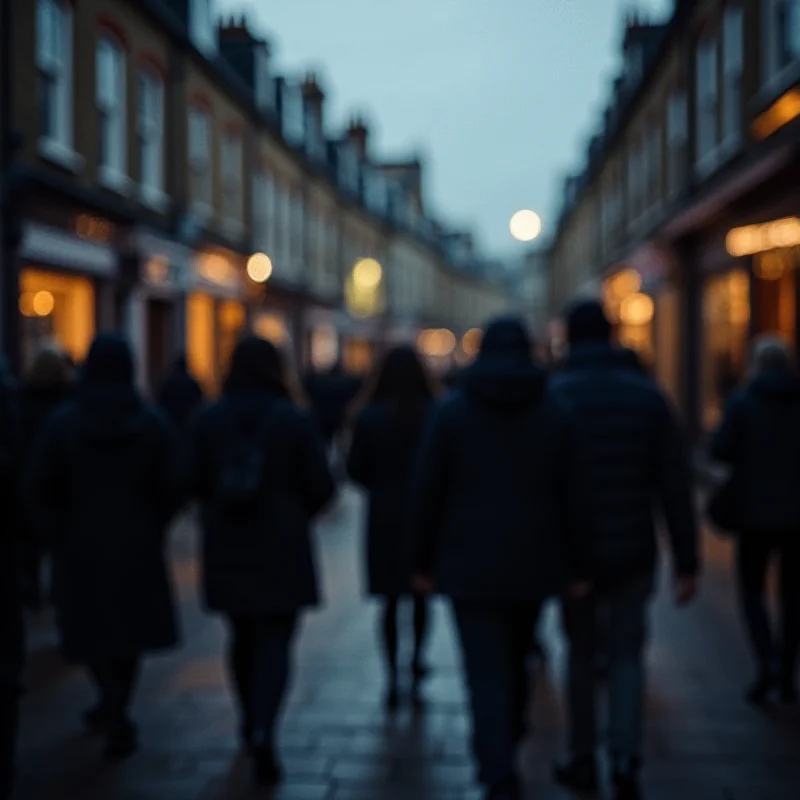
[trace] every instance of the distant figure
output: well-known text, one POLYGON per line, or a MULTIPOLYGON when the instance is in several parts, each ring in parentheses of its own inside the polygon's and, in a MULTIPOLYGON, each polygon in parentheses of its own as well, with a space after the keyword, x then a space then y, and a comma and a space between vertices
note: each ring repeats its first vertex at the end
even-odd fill
POLYGON ((20 681, 24 657, 23 630, 20 578, 18 569, 22 531, 18 489, 21 469, 20 432, 16 401, 16 390, 4 358, 0 355, 0 507, 3 518, 0 527, 0 800, 10 799, 14 777, 15 744, 17 730, 20 681))
POLYGON ((204 593, 207 609, 225 614, 230 632, 229 666, 239 702, 243 744, 254 757, 256 781, 263 785, 277 785, 283 776, 275 748, 276 724, 289 681, 291 645, 302 609, 318 604, 317 580, 310 535, 311 520, 332 500, 334 486, 322 444, 312 420, 299 406, 300 399, 290 382, 281 355, 273 344, 258 338, 247 338, 236 347, 220 401, 199 414, 192 434, 191 489, 202 505, 204 593))
POLYGON ((399 601, 402 596, 413 595, 414 648, 411 667, 414 701, 420 701, 419 689, 426 672, 422 654, 428 623, 428 598, 411 591, 413 552, 409 515, 410 490, 421 437, 433 407, 434 395, 430 378, 416 352, 410 347, 397 347, 390 351, 368 384, 357 416, 347 467, 351 479, 367 491, 369 500, 367 542, 368 585, 370 593, 383 598, 382 639, 389 672, 389 689, 386 702, 390 709, 397 708, 399 697, 398 638, 399 634, 399 601))
POLYGON ((29 514, 51 547, 54 567, 53 592, 61 632, 63 653, 68 660, 87 664, 99 691, 99 704, 84 715, 87 725, 106 734, 106 755, 110 758, 125 758, 137 748, 136 728, 128 713, 143 654, 172 648, 177 641, 173 596, 165 551, 167 527, 181 502, 178 457, 171 427, 160 414, 146 405, 134 387, 134 364, 128 343, 116 336, 102 335, 96 339, 83 366, 74 400, 57 411, 45 425, 32 461, 27 495, 29 514))
MULTIPOLYGON (((21 388, 20 406, 23 458, 30 460, 40 433, 52 413, 70 397, 74 375, 74 368, 65 353, 55 345, 50 344, 39 350, 21 388)), ((42 542, 30 531, 25 540, 23 587, 23 599, 28 610, 36 612, 41 610, 44 600, 42 568, 45 551, 42 542)))
POLYGON ((736 499, 736 515, 740 522, 738 528, 738 580, 742 608, 758 670, 756 680, 747 692, 747 700, 757 704, 765 703, 776 690, 784 704, 798 703, 797 664, 800 642, 800 379, 792 367, 788 350, 781 340, 765 337, 755 343, 752 355, 751 377, 747 386, 732 395, 720 428, 712 438, 710 450, 713 457, 731 466, 736 499), (770 621, 765 600, 768 567, 773 558, 779 561, 780 634, 776 634, 770 621))
POLYGON ((353 402, 361 387, 361 381, 347 373, 339 361, 328 372, 311 374, 306 378, 305 387, 310 399, 313 412, 326 446, 329 450, 333 445, 337 436, 344 424, 348 406, 353 402))
POLYGON ((562 603, 569 642, 569 697, 570 753, 567 763, 554 765, 555 780, 573 791, 592 793, 599 790, 597 765, 598 727, 596 716, 598 653, 605 655, 609 681, 607 736, 617 800, 638 800, 645 689, 644 651, 646 642, 648 612, 654 589, 657 560, 656 511, 663 511, 672 551, 676 602, 683 606, 696 594, 699 563, 697 526, 694 513, 688 451, 684 436, 665 396, 632 358, 631 352, 611 344, 612 328, 599 301, 582 301, 571 310, 567 321, 569 352, 565 365, 552 379, 552 391, 577 414, 580 442, 586 458, 594 527, 595 589, 584 598, 568 598, 562 603))
POLYGON ((512 318, 492 322, 483 338, 477 360, 464 371, 459 388, 450 394, 437 411, 421 453, 412 529, 418 534, 415 585, 420 590, 437 590, 451 599, 461 643, 472 708, 474 750, 487 800, 520 800, 523 795, 516 764, 516 749, 524 737, 527 700, 526 659, 540 608, 547 597, 569 591, 581 596, 589 590, 592 558, 591 516, 583 489, 583 476, 573 420, 548 389, 546 372, 533 363, 531 343, 522 324, 512 318))
POLYGON ((199 384, 189 371, 185 354, 181 354, 176 359, 158 394, 158 405, 166 414, 179 430, 184 430, 192 417, 202 403, 204 398, 203 392, 199 384))

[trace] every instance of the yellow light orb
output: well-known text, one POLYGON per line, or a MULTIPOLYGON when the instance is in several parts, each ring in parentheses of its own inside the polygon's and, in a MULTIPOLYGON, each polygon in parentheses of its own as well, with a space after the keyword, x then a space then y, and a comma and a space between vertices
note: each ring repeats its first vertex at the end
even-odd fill
POLYGON ((357 287, 364 289, 374 289, 381 283, 382 277, 382 268, 379 262, 371 258, 366 258, 358 261, 353 268, 353 280, 357 287))
POLYGON ((33 305, 34 292, 27 291, 20 296, 19 305, 19 309, 21 314, 26 317, 35 317, 36 315, 33 305))
POLYGON ((513 237, 517 240, 523 242, 528 242, 537 238, 540 234, 542 230, 542 221, 538 214, 531 210, 525 210, 517 211, 512 217, 509 224, 509 229, 513 237))
POLYGON ((654 301, 648 295, 640 293, 635 293, 625 298, 622 302, 620 309, 620 320, 623 325, 640 326, 650 323, 654 315, 654 301))
POLYGON ((482 338, 482 331, 478 328, 473 328, 465 333, 462 339, 462 347, 464 354, 471 358, 477 355, 482 338))
POLYGON ((249 258, 246 269, 248 277, 255 283, 265 283, 272 276, 273 266, 271 260, 265 253, 255 253, 249 258))
POLYGON ((52 293, 43 289, 35 294, 32 301, 32 309, 37 316, 44 317, 48 316, 54 311, 55 301, 52 293))

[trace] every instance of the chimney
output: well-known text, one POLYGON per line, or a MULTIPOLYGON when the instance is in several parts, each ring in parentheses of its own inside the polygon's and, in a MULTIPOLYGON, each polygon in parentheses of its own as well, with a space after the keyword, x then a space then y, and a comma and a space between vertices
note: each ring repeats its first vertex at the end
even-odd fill
POLYGON ((359 114, 351 118, 346 134, 348 140, 354 144, 360 160, 366 160, 367 153, 368 133, 368 129, 363 119, 359 114))
POLYGON ((270 65, 270 44, 264 39, 259 37, 252 32, 244 15, 238 18, 231 15, 220 22, 219 31, 220 52, 223 59, 253 92, 258 106, 267 111, 273 103, 271 99, 274 93, 271 86, 270 65))

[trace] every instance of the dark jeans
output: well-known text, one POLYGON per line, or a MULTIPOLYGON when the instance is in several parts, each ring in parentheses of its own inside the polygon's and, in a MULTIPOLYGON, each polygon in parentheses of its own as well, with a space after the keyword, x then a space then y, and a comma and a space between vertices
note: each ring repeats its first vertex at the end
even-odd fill
MULTIPOLYGON (((396 679, 398 668, 399 622, 400 598, 396 597, 386 597, 381 622, 381 632, 386 660, 393 680, 396 679)), ((413 595, 412 599, 413 607, 413 623, 414 645, 412 666, 417 669, 422 666, 422 652, 428 629, 429 607, 429 599, 418 595, 413 595)))
POLYGON ((19 709, 19 687, 0 683, 0 800, 5 800, 10 797, 14 779, 15 748, 19 709))
POLYGON ((136 657, 128 657, 99 662, 95 662, 89 665, 89 669, 99 691, 100 697, 100 704, 109 722, 111 729, 127 721, 132 698, 140 668, 140 659, 136 657))
POLYGON ((461 643, 473 718, 473 750, 479 766, 479 780, 491 788, 515 783, 516 777, 515 752, 525 733, 525 718, 528 696, 528 677, 526 669, 526 659, 530 646, 531 633, 539 615, 540 603, 516 604, 479 604, 454 601, 453 606, 461 643))
POLYGON ((229 664, 237 695, 244 733, 253 743, 267 747, 273 747, 276 723, 288 685, 290 668, 290 647, 297 624, 297 615, 292 613, 269 616, 231 616, 229 620, 231 635, 229 654, 229 664))
POLYGON ((781 536, 759 535, 754 533, 742 534, 738 546, 738 577, 742 610, 758 666, 764 675, 773 675, 779 667, 787 680, 794 680, 800 641, 800 532, 781 536), (774 555, 779 558, 780 638, 773 631, 766 605, 766 582, 769 564, 774 555))
POLYGON ((594 755, 597 744, 597 693, 598 685, 597 664, 598 648, 604 648, 607 660, 609 685, 608 736, 611 753, 615 758, 638 760, 641 756, 645 684, 644 651, 647 635, 647 613, 654 586, 654 575, 648 572, 636 578, 600 589, 582 600, 565 600, 563 604, 564 619, 569 641, 568 689, 570 724, 570 749, 575 757, 594 755))

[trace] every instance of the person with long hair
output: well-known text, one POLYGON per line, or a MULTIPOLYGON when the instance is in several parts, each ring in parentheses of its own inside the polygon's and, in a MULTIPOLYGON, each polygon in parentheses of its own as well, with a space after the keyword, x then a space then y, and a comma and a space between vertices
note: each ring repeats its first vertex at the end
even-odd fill
MULTIPOLYGON (((38 350, 21 386, 20 399, 21 442, 23 458, 28 459, 32 456, 37 439, 46 422, 55 410, 69 398, 74 378, 74 368, 63 350, 56 343, 47 343, 38 350)), ((25 538, 23 580, 23 599, 28 609, 37 612, 41 610, 46 594, 43 588, 43 564, 46 554, 43 543, 29 531, 25 538)))
POLYGON ((411 667, 413 696, 418 701, 420 684, 426 673, 422 655, 428 624, 428 599, 411 591, 413 548, 408 516, 411 486, 421 437, 433 407, 434 393, 430 379, 418 355, 410 346, 391 349, 366 387, 359 404, 347 466, 349 477, 368 492, 368 514, 366 557, 369 593, 382 598, 381 637, 389 674, 389 687, 386 700, 388 708, 395 708, 399 701, 399 601, 410 594, 413 604, 414 647, 411 667))
POLYGON ((44 427, 31 462, 26 488, 28 511, 38 531, 50 545, 53 559, 53 596, 66 659, 87 665, 99 691, 99 703, 85 715, 86 725, 106 735, 106 757, 123 758, 137 749, 136 727, 128 715, 142 654, 174 647, 178 637, 172 589, 165 549, 167 527, 182 502, 182 484, 178 450, 170 424, 154 409, 145 404, 134 385, 134 365, 130 347, 122 337, 103 334, 94 341, 83 367, 73 400, 54 413, 44 427))
POLYGON ((282 773, 275 747, 276 724, 290 678, 290 649, 302 610, 318 603, 317 577, 310 534, 311 522, 333 497, 334 484, 316 427, 304 408, 296 383, 289 376, 282 355, 271 342, 250 336, 236 346, 220 400, 199 413, 191 435, 191 492, 200 501, 205 604, 208 610, 225 615, 230 633, 228 662, 238 701, 243 745, 254 758, 256 782, 270 787, 280 783, 282 773))

